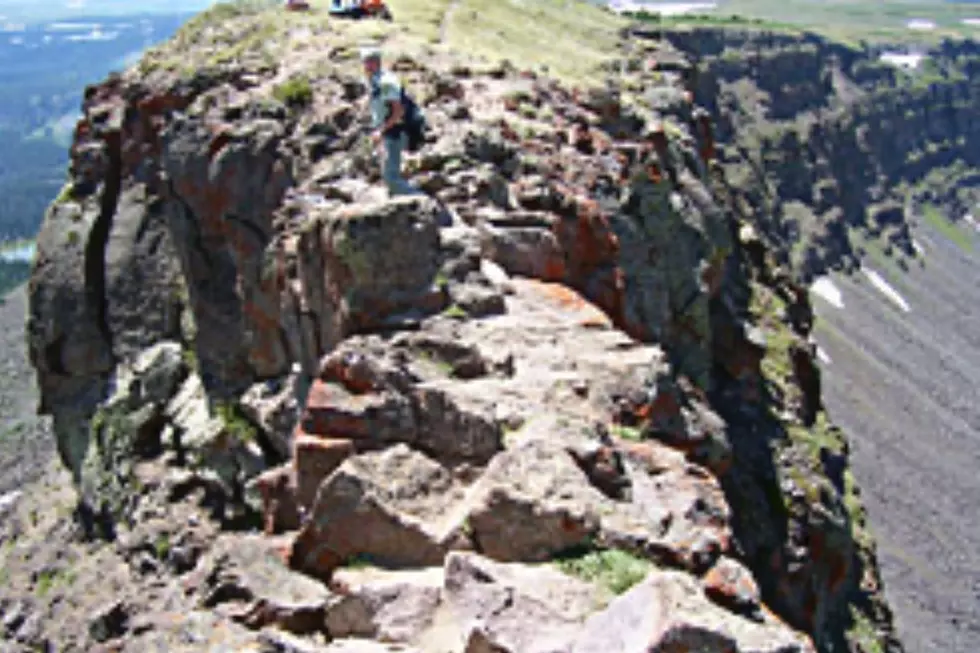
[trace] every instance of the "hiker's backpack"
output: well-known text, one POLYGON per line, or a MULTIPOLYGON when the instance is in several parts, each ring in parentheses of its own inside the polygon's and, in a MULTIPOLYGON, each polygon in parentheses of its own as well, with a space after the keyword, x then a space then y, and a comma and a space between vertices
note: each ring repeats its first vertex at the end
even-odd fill
POLYGON ((401 99, 405 112, 403 120, 403 125, 407 138, 407 142, 406 149, 411 152, 416 152, 421 147, 424 142, 426 123, 424 113, 404 87, 402 85, 401 99))
MULTIPOLYGON (((426 125, 426 120, 423 112, 414 99, 406 90, 404 84, 400 84, 401 88, 401 100, 404 110, 402 124, 392 129, 392 135, 400 135, 403 131, 406 135, 406 149, 411 152, 415 152, 419 150, 424 142, 426 125)), ((380 93, 380 88, 372 85, 371 92, 373 97, 380 93)))

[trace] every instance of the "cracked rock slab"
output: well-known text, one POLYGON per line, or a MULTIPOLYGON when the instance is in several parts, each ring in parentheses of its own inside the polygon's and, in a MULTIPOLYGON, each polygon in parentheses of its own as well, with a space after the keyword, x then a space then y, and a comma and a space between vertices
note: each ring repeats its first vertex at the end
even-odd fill
POLYGON ((695 579, 685 573, 670 571, 654 571, 642 582, 613 601, 606 610, 589 618, 571 650, 575 653, 607 653, 611 651, 696 651, 702 653, 816 653, 811 642, 774 618, 758 623, 730 613, 715 605, 707 598, 695 579))
POLYGON ((466 543, 462 536, 463 520, 450 509, 462 499, 462 490, 448 470, 435 461, 403 444, 398 444, 380 452, 365 453, 349 459, 324 481, 318 492, 308 521, 298 535, 292 550, 293 565, 316 576, 327 577, 343 562, 359 555, 367 556, 375 562, 391 565, 426 566, 440 565, 447 550, 462 547, 466 543))

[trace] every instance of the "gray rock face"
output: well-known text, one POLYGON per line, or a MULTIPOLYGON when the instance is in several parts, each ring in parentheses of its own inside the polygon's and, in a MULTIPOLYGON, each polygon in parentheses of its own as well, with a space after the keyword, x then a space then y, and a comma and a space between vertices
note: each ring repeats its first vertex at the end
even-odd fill
POLYGON ((279 298, 270 274, 275 272, 275 265, 267 266, 265 252, 273 237, 272 217, 291 181, 280 147, 284 134, 283 125, 267 118, 226 127, 217 137, 200 119, 185 118, 174 121, 163 134, 162 166, 168 177, 166 216, 181 263, 196 323, 195 346, 205 387, 215 396, 227 396, 245 388, 254 371, 265 377, 285 373, 288 363, 281 341, 269 332, 269 322, 277 323, 279 298))
POLYGON ((164 202, 149 193, 144 185, 134 185, 121 193, 106 247, 104 260, 106 318, 112 338, 113 353, 118 361, 130 359, 162 339, 177 340, 179 336, 179 318, 186 302, 178 261, 164 213, 164 202))
POLYGON ((87 437, 79 430, 75 433, 82 456, 79 466, 73 468, 84 500, 93 510, 118 518, 126 514, 135 498, 131 469, 139 458, 159 452, 166 403, 186 373, 178 344, 170 342, 159 344, 145 351, 130 365, 120 366, 112 380, 114 392, 96 414, 87 437), (82 442, 87 446, 81 452, 82 442))

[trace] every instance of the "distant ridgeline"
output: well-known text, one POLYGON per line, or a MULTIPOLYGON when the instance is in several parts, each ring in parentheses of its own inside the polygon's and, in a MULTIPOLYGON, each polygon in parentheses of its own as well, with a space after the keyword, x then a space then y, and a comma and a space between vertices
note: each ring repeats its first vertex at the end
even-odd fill
POLYGON ((735 188, 749 189, 738 198, 743 210, 756 214, 757 222, 782 259, 806 281, 832 269, 852 269, 869 248, 897 258, 900 265, 916 255, 909 228, 912 219, 942 220, 945 230, 966 230, 980 198, 980 122, 976 118, 980 97, 980 43, 946 40, 920 53, 901 47, 894 56, 883 44, 858 48, 810 34, 767 29, 665 26, 663 36, 697 62, 696 95, 717 120, 718 157, 735 188))

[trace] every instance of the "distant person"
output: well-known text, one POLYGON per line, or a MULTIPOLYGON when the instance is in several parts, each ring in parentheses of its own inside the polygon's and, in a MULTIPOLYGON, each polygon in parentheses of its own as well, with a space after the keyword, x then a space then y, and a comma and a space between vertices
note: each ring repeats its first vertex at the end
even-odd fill
POLYGON ((401 174, 401 163, 402 153, 409 146, 405 120, 407 109, 401 83, 393 73, 382 68, 381 54, 380 49, 374 47, 362 49, 362 59, 365 73, 369 81, 370 93, 370 107, 372 122, 372 143, 376 149, 383 143, 382 175, 391 196, 420 194, 422 192, 403 178, 401 174))

